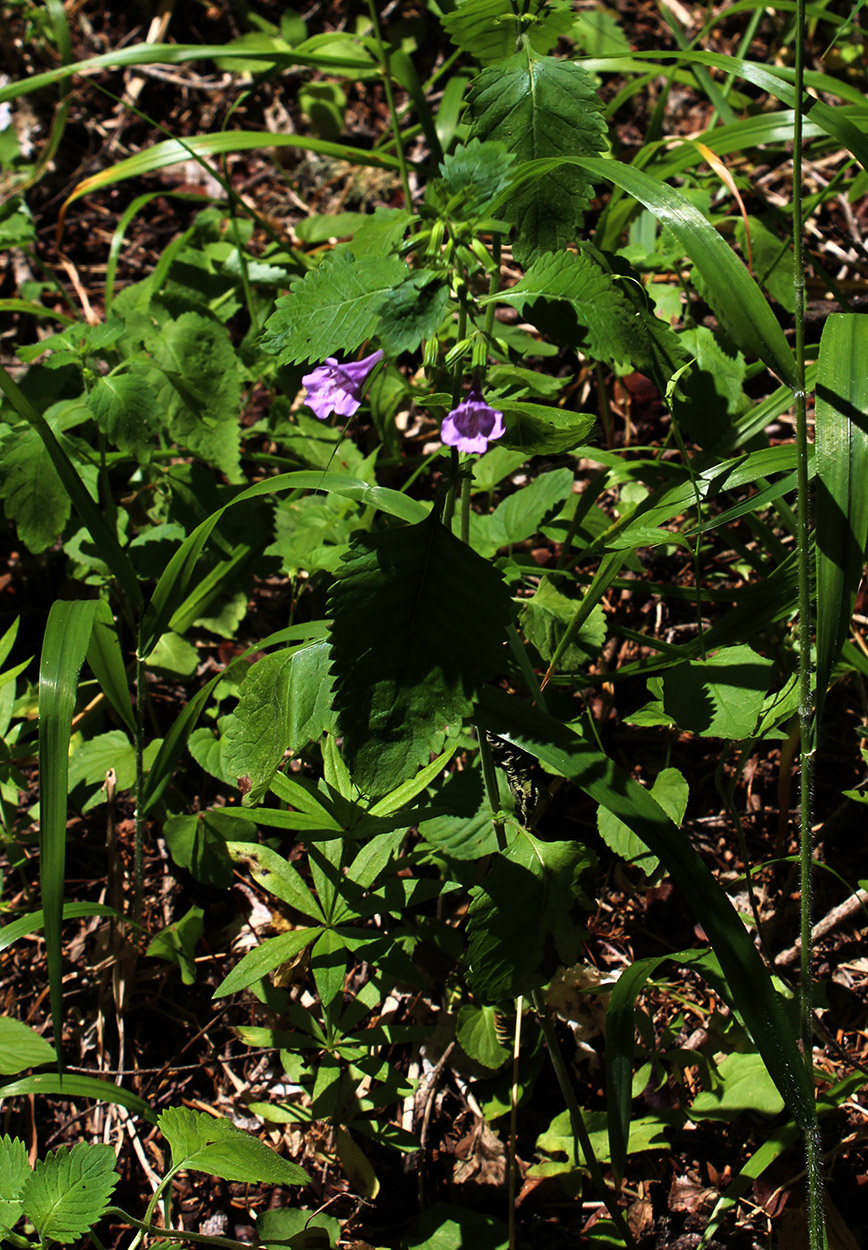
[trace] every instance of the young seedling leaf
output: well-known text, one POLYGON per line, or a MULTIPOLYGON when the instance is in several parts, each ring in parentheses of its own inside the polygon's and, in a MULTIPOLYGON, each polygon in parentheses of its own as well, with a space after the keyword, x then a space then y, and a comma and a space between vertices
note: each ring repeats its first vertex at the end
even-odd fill
POLYGON ((498 572, 445 529, 434 515, 422 523, 358 537, 344 558, 330 596, 334 701, 347 760, 357 785, 366 793, 384 795, 415 773, 442 744, 444 730, 470 713, 479 685, 497 670, 512 606, 508 591, 498 572))
POLYGON ((229 1121, 182 1107, 168 1109, 161 1114, 158 1122, 160 1130, 169 1142, 172 1155, 172 1174, 184 1170, 203 1172, 230 1181, 255 1184, 295 1185, 308 1183, 307 1174, 298 1166, 282 1158, 263 1142, 238 1129, 229 1121))
POLYGON ((34 1226, 43 1242, 56 1241, 65 1244, 78 1239, 98 1222, 108 1204, 119 1177, 115 1170, 115 1152, 111 1146, 80 1142, 71 1149, 63 1147, 36 1163, 33 1172, 23 1183, 22 1198, 25 1216, 34 1226))

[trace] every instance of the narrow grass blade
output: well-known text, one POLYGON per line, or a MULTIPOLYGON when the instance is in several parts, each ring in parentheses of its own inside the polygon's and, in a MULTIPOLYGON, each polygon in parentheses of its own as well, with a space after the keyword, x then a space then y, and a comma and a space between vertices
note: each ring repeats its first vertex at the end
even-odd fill
MULTIPOLYGON (((0 929, 0 951, 4 950, 22 937, 40 932, 44 927, 44 911, 36 910, 4 925, 0 929)), ((113 908, 103 905, 88 903, 68 903, 63 906, 62 920, 96 916, 102 916, 120 919, 119 913, 113 908)))
POLYGON ((558 645, 552 657, 540 686, 542 692, 554 673, 561 658, 598 602, 616 579, 627 556, 627 551, 618 551, 605 555, 593 580, 584 595, 568 628, 558 645))
POLYGON ((143 619, 139 649, 140 655, 148 655, 184 598, 195 574, 199 557, 206 541, 226 510, 248 500, 289 489, 309 489, 335 493, 398 517, 411 523, 424 520, 428 513, 426 506, 395 490, 369 485, 359 480, 335 473, 303 470, 286 473, 257 483, 241 492, 227 504, 217 510, 197 527, 177 550, 159 579, 143 619))
POLYGON ((31 424, 38 433, 72 503, 94 542, 102 560, 108 565, 133 607, 141 607, 142 593, 133 566, 119 545, 116 535, 109 526, 85 487, 74 466, 59 443, 47 422, 36 410, 4 368, 0 365, 0 388, 20 416, 31 424))
POLYGON ((61 1075, 45 1073, 27 1077, 0 1087, 0 1100, 29 1094, 58 1095, 68 1098, 86 1098, 120 1105, 141 1116, 150 1123, 156 1124, 157 1118, 148 1103, 136 1095, 109 1081, 94 1077, 72 1074, 61 1075))
POLYGON ((819 716, 832 671, 847 638, 858 588, 862 578, 868 526, 868 376, 868 315, 832 313, 824 324, 817 367, 815 429, 816 499, 815 503, 817 564, 816 585, 817 637, 816 701, 819 716))
POLYGON ((126 671, 114 619, 107 600, 98 600, 96 606, 91 639, 87 654, 88 664, 109 701, 131 733, 135 734, 135 719, 132 708, 126 671))
POLYGON ((89 645, 97 606, 97 600, 56 601, 50 610, 41 653, 39 679, 40 883, 42 896, 54 1043, 62 1069, 62 970, 61 937, 65 866, 69 741, 79 674, 89 645))
POLYGON ((396 158, 389 155, 306 136, 277 133, 228 130, 200 136, 192 136, 182 142, 174 139, 161 141, 85 179, 77 185, 63 203, 59 216, 59 228, 70 205, 83 196, 131 178, 138 178, 192 158, 215 156, 233 152, 291 147, 315 152, 319 155, 359 165, 391 170, 400 168, 396 158))
POLYGON ((649 793, 599 750, 550 717, 489 686, 481 696, 475 720, 483 728, 515 744, 582 788, 590 797, 620 818, 660 859, 702 925, 721 966, 730 993, 774 1081, 797 1123, 808 1133, 816 1124, 813 1089, 782 1002, 738 914, 686 837, 672 823, 649 793))
MULTIPOLYGON (((0 103, 43 89, 73 75, 94 75, 98 70, 122 68, 139 65, 185 64, 205 60, 250 60, 250 49, 243 46, 151 44, 144 43, 106 53, 25 78, 0 89, 0 103)), ((343 72, 353 76, 356 71, 371 71, 371 61, 367 59, 334 56, 327 54, 300 54, 291 50, 285 53, 274 51, 268 52, 268 60, 281 67, 301 66, 343 72)))
POLYGON ((702 214, 681 194, 640 169, 605 158, 550 158, 526 163, 519 170, 518 182, 525 178, 538 177, 564 164, 574 164, 587 171, 594 179, 611 181, 641 203, 672 231, 693 261, 707 288, 709 300, 728 331, 743 349, 759 358, 788 385, 794 385, 796 376, 793 355, 776 317, 757 284, 731 248, 702 214))

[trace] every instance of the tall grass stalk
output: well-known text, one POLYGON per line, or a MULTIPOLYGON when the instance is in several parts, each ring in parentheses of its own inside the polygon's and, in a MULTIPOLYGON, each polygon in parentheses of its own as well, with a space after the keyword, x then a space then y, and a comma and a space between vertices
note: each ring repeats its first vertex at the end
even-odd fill
MULTIPOLYGON (((793 170, 793 224, 796 381, 795 394, 798 496, 799 711, 801 743, 800 752, 800 924, 801 946, 800 988, 800 1032, 804 1062, 811 1079, 813 1071, 812 896, 812 826, 813 702, 811 656, 813 610, 810 569, 811 533, 805 362, 805 281, 803 248, 802 163, 803 128, 802 107, 804 88, 805 0, 797 0, 795 46, 795 90, 793 170)), ((819 1131, 816 1118, 805 1133, 809 1250, 824 1250, 826 1243, 824 1220, 819 1131)))

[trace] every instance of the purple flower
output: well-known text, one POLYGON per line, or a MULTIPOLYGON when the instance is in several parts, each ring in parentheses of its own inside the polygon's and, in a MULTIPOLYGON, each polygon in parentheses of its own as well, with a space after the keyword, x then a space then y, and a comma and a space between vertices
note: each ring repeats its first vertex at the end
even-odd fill
POLYGON ((476 387, 472 387, 466 399, 447 415, 441 426, 441 436, 444 443, 467 453, 484 453, 490 441, 500 438, 505 432, 503 413, 494 410, 483 401, 481 391, 476 387))
POLYGON ((341 363, 335 358, 329 358, 312 372, 301 379, 307 390, 306 402, 317 418, 325 421, 333 412, 340 416, 351 417, 361 405, 361 389, 372 369, 383 357, 383 351, 379 350, 356 362, 341 363))

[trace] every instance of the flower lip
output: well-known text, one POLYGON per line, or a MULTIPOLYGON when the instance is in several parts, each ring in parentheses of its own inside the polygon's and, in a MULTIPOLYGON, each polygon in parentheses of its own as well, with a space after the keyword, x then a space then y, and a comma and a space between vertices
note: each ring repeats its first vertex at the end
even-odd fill
POLYGON ((333 413, 347 417, 353 416, 360 406, 362 387, 373 369, 385 355, 381 349, 360 360, 343 363, 336 358, 330 357, 324 363, 302 378, 302 382, 308 391, 305 402, 319 420, 325 420, 333 413))
POLYGON ((493 409, 484 402, 480 389, 475 385, 463 401, 445 417, 441 426, 441 437, 444 443, 466 453, 482 454, 487 450, 489 442, 500 438, 506 432, 502 413, 493 409))

